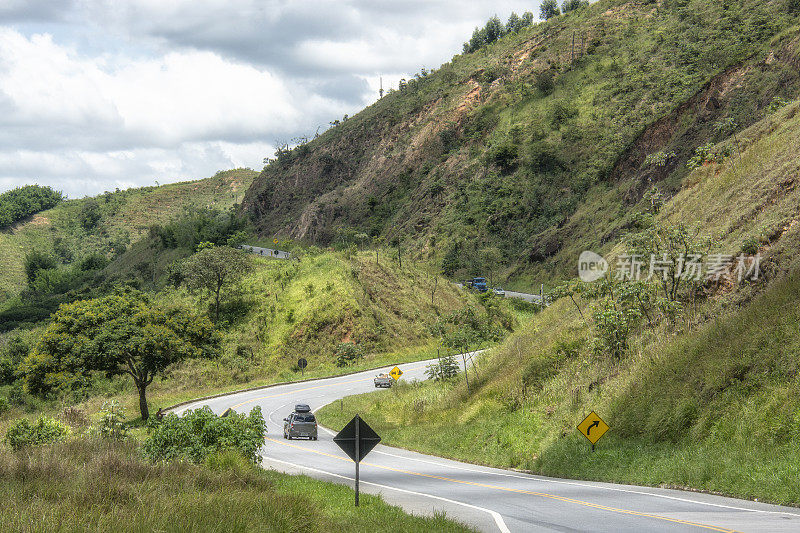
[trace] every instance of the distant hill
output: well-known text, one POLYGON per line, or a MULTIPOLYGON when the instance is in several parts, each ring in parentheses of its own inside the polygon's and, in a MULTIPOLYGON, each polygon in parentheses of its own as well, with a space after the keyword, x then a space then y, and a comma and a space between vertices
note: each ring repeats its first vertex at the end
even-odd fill
POLYGON ((708 2, 704 0, 601 1, 515 32, 471 53, 458 55, 435 71, 424 71, 372 105, 309 142, 280 152, 256 179, 243 201, 263 236, 282 235, 324 244, 362 233, 396 242, 439 261, 449 256, 445 271, 455 276, 481 273, 499 262, 512 284, 522 286, 564 277, 582 249, 607 249, 629 222, 625 216, 654 183, 669 196, 677 192, 687 172, 686 163, 698 146, 723 140, 761 119, 774 98, 794 99, 800 90, 797 15, 785 0, 708 2), (663 165, 652 165, 646 157, 660 152, 669 156, 663 165), (732 127, 716 128, 722 121, 732 127))
POLYGON ((251 184, 256 173, 246 168, 217 173, 211 178, 165 185, 158 187, 146 187, 105 193, 96 197, 64 201, 52 209, 43 211, 0 231, 0 301, 20 291, 25 285, 24 258, 27 252, 35 249, 54 255, 62 262, 69 263, 96 252, 110 254, 138 241, 146 233, 151 225, 165 222, 188 207, 211 207, 225 210, 242 201, 244 193, 251 184))

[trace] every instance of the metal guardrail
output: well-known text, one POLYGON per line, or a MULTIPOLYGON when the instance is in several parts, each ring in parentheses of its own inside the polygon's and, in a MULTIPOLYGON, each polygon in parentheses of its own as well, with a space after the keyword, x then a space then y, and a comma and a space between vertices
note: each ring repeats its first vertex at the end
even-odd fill
POLYGON ((291 259, 292 255, 290 252, 274 249, 265 248, 248 245, 239 245, 238 247, 246 252, 265 257, 276 259, 285 259, 283 260, 291 259))

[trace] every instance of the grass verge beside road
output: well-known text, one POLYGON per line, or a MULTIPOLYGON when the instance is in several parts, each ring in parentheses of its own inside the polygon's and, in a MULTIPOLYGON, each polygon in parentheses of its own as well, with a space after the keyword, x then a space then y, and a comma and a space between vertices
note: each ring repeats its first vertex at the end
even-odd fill
POLYGON ((360 509, 353 508, 353 493, 348 487, 314 480, 305 476, 291 476, 263 470, 231 452, 213 456, 202 467, 180 462, 154 464, 144 461, 135 441, 120 442, 77 439, 65 443, 16 453, 0 449, 0 518, 4 531, 201 531, 205 532, 270 531, 356 531, 464 532, 472 530, 440 516, 429 518, 405 514, 400 508, 388 505, 378 496, 362 495, 360 509))
POLYGON ((480 464, 522 469, 550 476, 694 489, 795 506, 800 505, 800 406, 798 371, 800 272, 775 281, 767 291, 735 309, 686 333, 648 332, 632 341, 629 355, 617 362, 591 356, 585 349, 586 331, 572 303, 562 300, 537 315, 529 326, 510 337, 504 344, 486 354, 477 375, 470 374, 471 390, 467 390, 461 374, 456 382, 400 384, 389 391, 345 398, 342 411, 338 402, 319 411, 320 423, 337 430, 357 412, 376 430, 386 444, 480 464), (593 453, 575 426, 593 409, 612 427, 593 453))
MULTIPOLYGON (((770 445, 759 442, 748 442, 744 435, 728 440, 723 436, 698 440, 688 438, 675 442, 654 442, 641 438, 621 438, 611 430, 599 442, 594 453, 590 451, 589 443, 572 428, 565 428, 563 437, 551 440, 552 432, 544 427, 538 414, 509 413, 487 406, 465 405, 462 410, 444 407, 438 415, 424 412, 427 401, 434 401, 441 396, 439 384, 428 383, 415 386, 402 385, 392 390, 353 396, 327 406, 317 412, 320 424, 338 431, 358 412, 381 437, 383 444, 476 464, 525 470, 548 476, 705 491, 796 506, 800 505, 800 451, 794 443, 770 445), (415 423, 396 414, 405 408, 419 414, 419 422, 415 423), (462 415, 468 419, 460 422, 462 415)), ((751 428, 740 428, 746 434, 751 428)))

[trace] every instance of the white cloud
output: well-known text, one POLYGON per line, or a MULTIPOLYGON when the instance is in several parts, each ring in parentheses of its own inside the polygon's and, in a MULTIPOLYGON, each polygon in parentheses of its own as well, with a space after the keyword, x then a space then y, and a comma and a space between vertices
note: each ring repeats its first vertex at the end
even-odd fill
POLYGON ((0 6, 0 190, 31 181, 51 184, 75 196, 126 186, 210 176, 217 170, 239 166, 260 168, 262 159, 273 154, 273 145, 313 131, 346 113, 351 115, 377 97, 378 79, 383 76, 385 90, 424 67, 435 68, 458 52, 474 27, 496 12, 503 18, 513 11, 538 10, 538 3, 508 0, 488 4, 483 2, 366 0, 208 0, 200 3, 194 0, 85 0, 62 3, 15 0, 0 6))

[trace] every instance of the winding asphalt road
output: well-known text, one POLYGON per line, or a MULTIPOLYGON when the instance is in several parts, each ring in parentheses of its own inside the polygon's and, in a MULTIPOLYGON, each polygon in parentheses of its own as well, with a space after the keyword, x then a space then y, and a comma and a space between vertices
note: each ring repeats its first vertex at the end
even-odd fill
MULTIPOLYGON (((710 495, 662 489, 549 478, 462 463, 380 445, 361 464, 361 488, 363 492, 379 493, 389 502, 416 514, 432 514, 434 509, 483 531, 501 532, 556 531, 602 531, 615 532, 670 531, 711 531, 800 532, 800 510, 710 495)), ((375 390, 371 379, 380 371, 370 371, 352 375, 278 386, 201 401, 175 409, 176 414, 208 404, 218 414, 230 408, 243 413, 259 405, 267 421, 268 432, 262 452, 264 466, 290 473, 301 473, 329 481, 353 484, 354 465, 332 440, 333 432, 320 428, 319 441, 283 440, 282 419, 289 414, 296 403, 308 403, 314 410, 347 396, 375 390)), ((425 362, 400 365, 406 380, 424 379, 425 362)))

